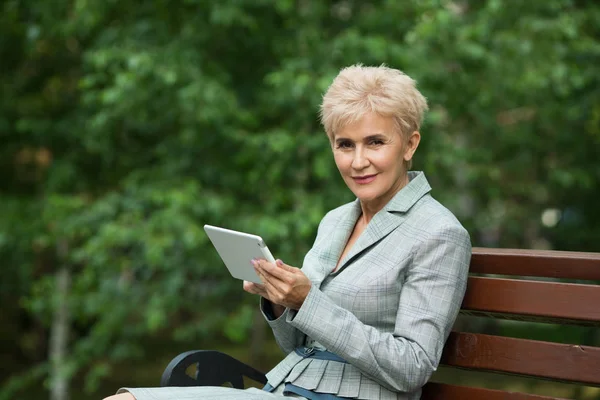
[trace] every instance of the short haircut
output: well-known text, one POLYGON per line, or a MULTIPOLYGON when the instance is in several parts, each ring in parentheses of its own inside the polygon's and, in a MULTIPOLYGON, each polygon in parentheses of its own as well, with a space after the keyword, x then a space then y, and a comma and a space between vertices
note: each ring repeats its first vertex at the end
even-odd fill
POLYGON ((349 124, 357 121, 367 113, 374 112, 382 116, 394 118, 398 131, 405 140, 413 132, 419 130, 425 113, 428 108, 426 98, 416 89, 416 82, 402 71, 385 66, 369 67, 358 64, 341 70, 324 95, 320 111, 321 121, 330 140, 333 140, 335 133, 349 124))

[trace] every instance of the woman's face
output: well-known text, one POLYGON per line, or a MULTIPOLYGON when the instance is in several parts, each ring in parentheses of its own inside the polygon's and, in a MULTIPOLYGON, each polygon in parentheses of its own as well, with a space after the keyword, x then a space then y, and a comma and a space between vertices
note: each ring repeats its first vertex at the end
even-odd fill
POLYGON ((419 143, 420 137, 419 132, 412 132, 406 143, 396 129, 393 117, 383 117, 375 113, 369 113, 356 122, 348 125, 341 129, 334 135, 332 145, 335 162, 346 184, 363 205, 376 212, 381 209, 400 189, 408 183, 407 172, 403 162, 410 160, 419 143))

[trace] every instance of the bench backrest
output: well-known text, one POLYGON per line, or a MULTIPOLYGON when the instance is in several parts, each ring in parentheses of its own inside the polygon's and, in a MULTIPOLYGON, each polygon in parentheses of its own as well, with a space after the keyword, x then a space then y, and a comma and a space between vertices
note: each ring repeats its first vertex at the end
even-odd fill
MULTIPOLYGON (((467 291, 461 310, 461 314, 526 321, 600 326, 600 253, 544 251, 474 248, 467 291)), ((442 359, 442 365, 472 370, 512 374, 591 386, 600 386, 600 347, 582 346, 576 343, 567 344, 454 331, 447 341, 442 359)), ((495 399, 527 400, 552 398, 533 395, 436 383, 429 383, 424 389, 422 400, 495 399)))

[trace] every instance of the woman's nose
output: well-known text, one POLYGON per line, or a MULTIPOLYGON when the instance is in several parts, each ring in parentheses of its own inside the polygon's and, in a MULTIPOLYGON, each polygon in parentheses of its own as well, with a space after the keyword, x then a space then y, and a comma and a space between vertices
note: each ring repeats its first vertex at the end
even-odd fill
POLYGON ((358 151, 354 153, 354 155, 352 163, 352 168, 358 170, 363 169, 369 165, 369 163, 368 158, 364 155, 362 151, 358 151))

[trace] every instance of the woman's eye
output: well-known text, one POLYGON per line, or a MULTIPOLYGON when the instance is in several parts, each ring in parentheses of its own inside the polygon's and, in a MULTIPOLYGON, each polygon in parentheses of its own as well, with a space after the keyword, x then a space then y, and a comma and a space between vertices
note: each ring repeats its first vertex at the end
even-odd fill
POLYGON ((349 142, 339 142, 337 146, 338 149, 347 149, 352 147, 352 144, 349 142))
POLYGON ((379 139, 374 139, 369 142, 370 145, 374 145, 376 146, 381 145, 383 144, 383 140, 379 139))

